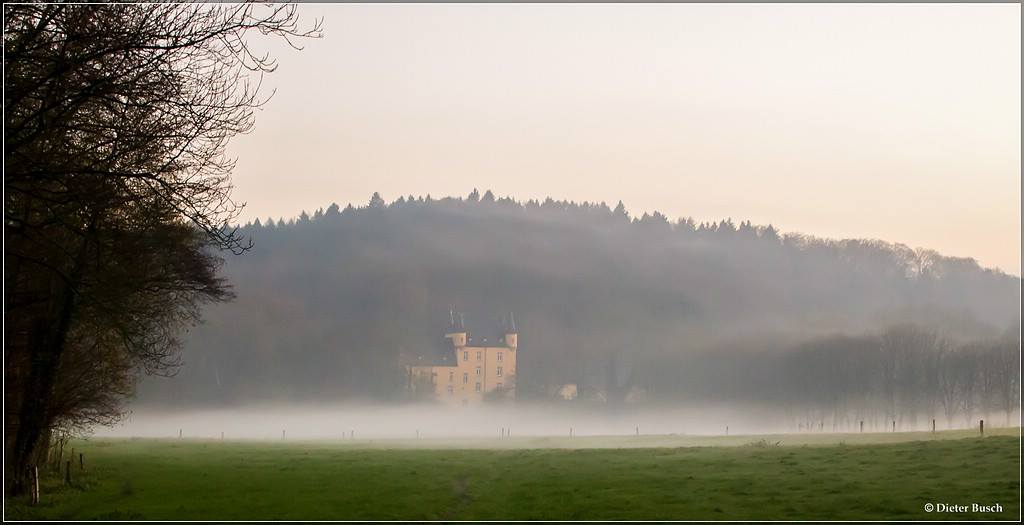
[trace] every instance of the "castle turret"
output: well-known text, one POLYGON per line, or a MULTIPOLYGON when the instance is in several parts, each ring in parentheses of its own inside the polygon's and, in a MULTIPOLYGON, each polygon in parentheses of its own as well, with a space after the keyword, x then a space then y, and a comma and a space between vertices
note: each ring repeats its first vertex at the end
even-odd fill
POLYGON ((463 315, 460 313, 457 320, 453 310, 450 310, 450 323, 447 331, 445 337, 451 340, 454 347, 459 348, 467 345, 467 333, 465 327, 463 315))
POLYGON ((515 325, 514 314, 510 312, 510 323, 506 329, 506 333, 504 339, 505 342, 508 347, 514 350, 517 348, 517 330, 515 325))

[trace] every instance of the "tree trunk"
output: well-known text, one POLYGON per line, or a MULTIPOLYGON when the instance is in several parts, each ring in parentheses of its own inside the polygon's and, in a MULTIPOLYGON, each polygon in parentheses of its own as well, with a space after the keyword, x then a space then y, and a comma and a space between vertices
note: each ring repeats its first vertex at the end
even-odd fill
POLYGON ((59 287, 54 315, 49 319, 41 319, 33 323, 29 337, 29 370, 22 387, 20 412, 16 415, 17 427, 14 431, 13 445, 8 459, 7 486, 9 495, 24 494, 28 488, 27 472, 38 451, 42 451, 41 442, 46 436, 51 423, 46 404, 51 396, 61 355, 70 325, 74 291, 69 284, 62 282, 59 287))

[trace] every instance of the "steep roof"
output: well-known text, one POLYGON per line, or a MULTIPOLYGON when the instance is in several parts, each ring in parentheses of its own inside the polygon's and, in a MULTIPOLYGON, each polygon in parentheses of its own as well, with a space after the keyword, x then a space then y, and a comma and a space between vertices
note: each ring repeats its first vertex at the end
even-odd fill
MULTIPOLYGON (((505 334, 516 333, 515 321, 513 315, 499 317, 469 316, 463 313, 451 312, 449 320, 449 324, 444 333, 460 332, 465 331, 467 335, 467 346, 499 346, 505 344, 505 334)), ((452 340, 440 334, 423 343, 422 347, 413 350, 412 354, 406 354, 402 361, 409 366, 456 366, 457 358, 452 340)))
POLYGON ((442 336, 438 336, 433 338, 418 351, 415 356, 411 358, 408 364, 416 366, 457 366, 455 350, 451 340, 442 336))
POLYGON ((512 314, 506 316, 494 317, 479 316, 475 315, 471 316, 461 313, 456 316, 452 315, 455 323, 449 326, 450 331, 467 331, 467 344, 473 346, 479 346, 497 344, 504 344, 505 334, 516 333, 514 318, 512 314))

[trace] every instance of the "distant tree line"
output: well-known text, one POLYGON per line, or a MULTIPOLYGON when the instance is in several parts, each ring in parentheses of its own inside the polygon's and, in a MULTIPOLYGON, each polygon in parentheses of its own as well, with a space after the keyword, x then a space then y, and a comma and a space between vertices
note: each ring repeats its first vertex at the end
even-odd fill
MULTIPOLYGON (((913 324, 927 331, 939 326, 952 342, 996 339, 1016 317, 1020 279, 964 259, 876 240, 833 240, 780 232, 772 226, 725 220, 710 222, 651 213, 633 217, 623 205, 552 200, 522 202, 475 190, 466 197, 401 197, 388 203, 377 193, 363 207, 331 205, 291 220, 265 219, 246 224, 239 230, 256 244, 248 255, 228 260, 224 272, 234 282, 247 283, 233 304, 208 308, 208 320, 187 338, 188 360, 174 381, 146 381, 140 403, 208 404, 288 400, 403 399, 404 376, 397 364, 400 352, 416 352, 441 335, 451 307, 473 316, 498 316, 514 311, 520 330, 518 392, 521 399, 551 399, 562 385, 576 383, 585 397, 599 393, 611 402, 623 401, 631 390, 642 389, 646 400, 758 399, 773 396, 799 407, 804 378, 788 360, 798 346, 837 334, 878 334, 895 324, 913 324)), ((875 376, 868 391, 888 385, 875 376)), ((906 411, 904 397, 891 409, 906 411)), ((808 360, 824 360, 829 350, 808 360)))
POLYGON ((888 429, 894 420, 898 429, 928 428, 934 418, 938 429, 976 425, 978 418, 1009 425, 1015 413, 1019 414, 1020 376, 1020 352, 1019 325, 1012 327, 1000 336, 981 340, 959 341, 942 335, 937 331, 910 325, 889 327, 879 335, 849 336, 824 338, 802 344, 788 359, 789 375, 793 382, 787 405, 795 409, 794 420, 805 428, 854 429, 864 420, 870 429, 888 429))

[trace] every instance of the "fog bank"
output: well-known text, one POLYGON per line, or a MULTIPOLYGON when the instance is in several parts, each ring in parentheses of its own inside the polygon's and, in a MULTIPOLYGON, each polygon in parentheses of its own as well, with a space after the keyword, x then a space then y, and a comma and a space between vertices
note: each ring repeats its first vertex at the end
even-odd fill
MULTIPOLYGON (((206 410, 171 411, 151 408, 136 409, 121 424, 96 430, 95 437, 177 438, 180 432, 183 438, 220 439, 222 435, 226 439, 293 440, 338 440, 472 438, 498 438, 504 432, 513 437, 542 436, 570 436, 597 436, 670 435, 726 435, 822 432, 856 432, 859 422, 813 422, 804 415, 755 404, 624 408, 617 410, 568 402, 559 404, 484 405, 464 407, 411 404, 272 405, 206 410)), ((899 421, 898 431, 930 429, 930 421, 921 419, 915 422, 899 421)), ((865 431, 892 431, 882 417, 865 420, 865 431)), ((948 428, 941 421, 938 428, 948 428)))

